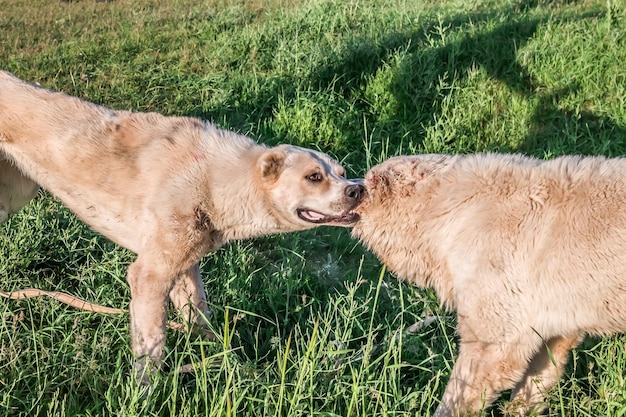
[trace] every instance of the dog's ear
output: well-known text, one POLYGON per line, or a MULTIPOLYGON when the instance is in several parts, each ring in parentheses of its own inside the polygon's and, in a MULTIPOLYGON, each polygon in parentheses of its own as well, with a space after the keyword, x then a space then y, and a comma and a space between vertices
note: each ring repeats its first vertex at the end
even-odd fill
POLYGON ((431 176, 436 170, 438 166, 430 161, 420 162, 415 164, 413 168, 411 177, 413 180, 420 181, 425 179, 431 176))
POLYGON ((366 176, 366 182, 373 192, 374 190, 376 194, 382 196, 389 194, 391 190, 391 182, 388 176, 390 173, 386 170, 379 170, 370 172, 368 179, 366 176))
POLYGON ((413 166, 411 170, 411 177, 418 181, 426 179, 434 175, 436 175, 452 163, 454 159, 447 155, 431 154, 413 158, 411 162, 413 166))
POLYGON ((275 180, 279 177, 282 172, 284 168, 285 163, 286 155, 284 151, 280 149, 269 149, 260 157, 259 161, 259 165, 261 173, 262 178, 268 180, 275 180))

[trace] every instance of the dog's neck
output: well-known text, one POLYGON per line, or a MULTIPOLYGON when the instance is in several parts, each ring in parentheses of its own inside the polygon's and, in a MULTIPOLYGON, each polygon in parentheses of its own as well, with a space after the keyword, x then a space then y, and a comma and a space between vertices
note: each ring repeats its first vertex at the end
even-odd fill
POLYGON ((287 227, 275 217, 271 210, 271 205, 259 185, 258 158, 266 148, 259 146, 247 151, 247 156, 241 156, 237 164, 230 163, 219 167, 219 178, 210 179, 210 187, 212 195, 212 205, 209 209, 211 220, 215 229, 219 231, 225 241, 245 239, 282 232, 289 231, 287 227), (250 153, 256 154, 250 158, 250 153))

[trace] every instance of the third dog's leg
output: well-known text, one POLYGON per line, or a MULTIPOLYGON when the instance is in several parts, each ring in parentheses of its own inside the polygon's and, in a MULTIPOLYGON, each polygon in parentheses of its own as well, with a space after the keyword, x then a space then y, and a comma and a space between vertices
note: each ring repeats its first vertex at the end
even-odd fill
POLYGON ((560 377, 567 362, 570 350, 578 345, 582 339, 584 335, 576 335, 569 337, 556 337, 549 340, 546 347, 542 347, 539 351, 533 358, 523 378, 517 385, 512 393, 513 406, 521 417, 533 411, 540 412, 545 408, 544 398, 546 393, 556 384, 560 377), (548 352, 549 348, 555 363, 553 363, 548 352))
POLYGON ((165 330, 168 302, 168 294, 173 284, 174 278, 167 279, 163 273, 152 268, 151 264, 143 262, 140 256, 128 269, 127 278, 131 292, 130 312, 131 328, 131 345, 136 360, 135 364, 136 376, 141 385, 149 385, 151 372, 160 368, 165 342, 165 330))
POLYGON ((191 268, 178 276, 174 285, 169 295, 171 301, 181 317, 188 323, 192 325, 197 325, 199 329, 207 333, 206 321, 210 315, 207 304, 205 292, 198 263, 191 268))
POLYGON ((38 189, 38 185, 25 176, 10 162, 0 155, 0 223, 6 221, 10 215, 16 212, 36 196, 38 189))
POLYGON ((521 379, 527 366, 528 359, 539 347, 528 339, 523 341, 509 342, 486 343, 480 341, 470 342, 461 340, 460 351, 440 405, 435 412, 435 417, 452 417, 474 415, 484 408, 490 405, 502 390, 510 389, 521 379))

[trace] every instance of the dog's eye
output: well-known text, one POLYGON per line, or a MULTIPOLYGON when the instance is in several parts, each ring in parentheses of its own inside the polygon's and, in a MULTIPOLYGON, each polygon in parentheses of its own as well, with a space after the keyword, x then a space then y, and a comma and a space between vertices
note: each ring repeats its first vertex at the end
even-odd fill
POLYGON ((321 174, 316 172, 307 176, 306 177, 307 180, 314 182, 318 182, 322 181, 322 176, 321 174))

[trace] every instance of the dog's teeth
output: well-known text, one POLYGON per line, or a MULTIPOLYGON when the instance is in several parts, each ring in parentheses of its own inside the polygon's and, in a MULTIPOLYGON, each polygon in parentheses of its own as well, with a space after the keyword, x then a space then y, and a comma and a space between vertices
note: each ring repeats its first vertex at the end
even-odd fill
POLYGON ((307 217, 308 217, 314 220, 319 220, 324 218, 325 217, 321 214, 313 211, 307 211, 306 213, 307 217))

